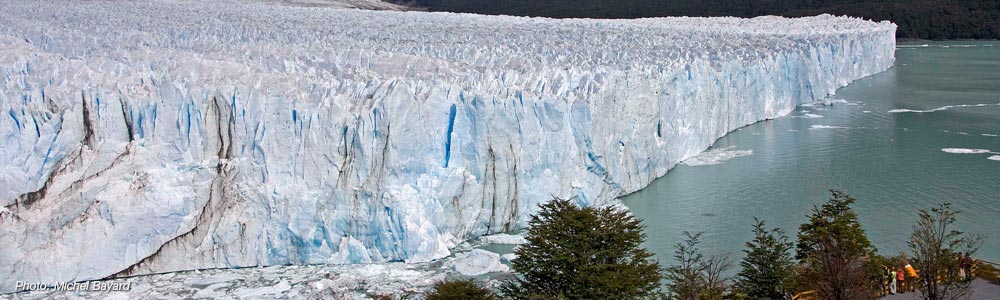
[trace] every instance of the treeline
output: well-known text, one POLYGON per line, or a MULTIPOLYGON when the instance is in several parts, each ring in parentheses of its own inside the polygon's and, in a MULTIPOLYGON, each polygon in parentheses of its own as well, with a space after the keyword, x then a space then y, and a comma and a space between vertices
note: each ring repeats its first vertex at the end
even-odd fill
POLYGON ((724 16, 751 17, 765 15, 776 15, 794 17, 823 14, 846 15, 879 21, 889 20, 899 25, 896 37, 934 40, 949 39, 1000 39, 1000 1, 994 0, 418 0, 414 1, 404 0, 434 11, 440 11, 562 18, 631 18, 677 16, 724 16))
MULTIPOLYGON (((919 291, 920 300, 966 299, 970 294, 974 266, 971 257, 982 244, 983 236, 963 233, 954 229, 959 212, 947 204, 920 210, 908 241, 909 251, 894 257, 885 257, 879 254, 868 238, 852 207, 856 200, 845 193, 832 191, 831 198, 826 203, 814 207, 793 240, 782 229, 768 227, 763 221, 755 220, 747 229, 752 230, 754 237, 748 241, 736 269, 727 254, 709 252, 700 247, 700 233, 685 233, 686 239, 674 247, 673 261, 664 269, 642 245, 646 237, 641 221, 619 207, 581 207, 568 200, 556 199, 542 206, 539 212, 531 217, 525 238, 527 243, 516 248, 512 264, 515 274, 493 290, 471 280, 443 281, 422 296, 428 300, 587 300, 595 299, 708 300, 792 299, 797 293, 806 292, 814 299, 868 300, 903 291, 919 291), (731 270, 739 272, 733 277, 727 277, 731 270)), ((411 297, 379 296, 375 299, 407 299, 411 297)))

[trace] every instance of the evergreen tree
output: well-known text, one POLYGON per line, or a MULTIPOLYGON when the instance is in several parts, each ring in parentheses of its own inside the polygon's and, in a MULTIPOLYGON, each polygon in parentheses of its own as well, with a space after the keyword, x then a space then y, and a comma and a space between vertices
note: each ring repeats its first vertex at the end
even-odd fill
POLYGON ((868 281, 869 275, 866 263, 867 257, 876 253, 851 206, 857 200, 842 192, 831 189, 831 199, 820 207, 814 207, 807 223, 801 225, 798 239, 796 256, 805 267, 801 278, 811 289, 816 290, 820 299, 841 300, 868 300, 874 296, 868 281))
POLYGON ((736 280, 736 289, 749 299, 764 299, 775 300, 788 298, 793 291, 795 274, 794 266, 790 252, 792 244, 788 239, 783 230, 776 228, 768 230, 765 226, 765 222, 755 218, 755 222, 753 230, 755 236, 753 240, 746 243, 745 256, 740 264, 741 268, 736 280))
POLYGON ((641 244, 645 238, 641 221, 620 207, 578 207, 567 200, 555 199, 541 206, 540 211, 529 220, 529 228, 525 237, 528 242, 514 250, 518 258, 511 263, 518 275, 501 285, 501 293, 511 299, 652 299, 661 296, 659 289, 661 274, 659 263, 651 259, 652 253, 642 248, 641 244))
POLYGON ((967 235, 952 228, 959 211, 953 209, 949 203, 945 203, 929 210, 920 209, 918 222, 913 228, 911 239, 908 243, 913 253, 912 259, 913 267, 920 270, 920 280, 922 284, 920 288, 921 299, 932 300, 946 300, 967 299, 972 291, 971 282, 959 277, 960 255, 973 256, 982 242, 982 236, 976 235, 967 235))
POLYGON ((436 283, 431 291, 425 295, 425 300, 496 300, 499 298, 490 290, 482 287, 470 280, 456 280, 454 281, 444 281, 436 283))

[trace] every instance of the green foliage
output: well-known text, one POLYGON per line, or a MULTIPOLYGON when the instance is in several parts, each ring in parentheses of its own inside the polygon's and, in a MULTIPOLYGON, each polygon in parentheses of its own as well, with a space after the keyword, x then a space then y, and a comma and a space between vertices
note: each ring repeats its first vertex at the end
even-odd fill
POLYGON ((698 294, 706 284, 702 276, 705 267, 703 262, 704 258, 697 247, 701 233, 692 235, 688 232, 684 232, 687 237, 683 243, 676 244, 674 255, 675 265, 667 268, 664 276, 669 281, 668 288, 670 295, 670 299, 697 299, 698 294))
POLYGON ((868 259, 866 265, 870 286, 874 290, 887 290, 892 270, 904 265, 902 255, 898 257, 888 257, 877 254, 872 254, 868 259))
POLYGON ((501 293, 509 299, 653 299, 660 296, 659 287, 661 276, 659 264, 651 259, 652 253, 642 248, 641 244, 645 238, 641 221, 630 215, 626 210, 614 207, 597 208, 576 206, 567 200, 555 199, 541 206, 541 210, 529 220, 529 228, 525 237, 528 243, 517 248, 515 252, 518 258, 512 262, 513 269, 520 275, 501 286, 501 293))
POLYGON ((565 18, 569 17, 606 18, 624 18, 678 16, 724 16, 751 17, 765 15, 776 15, 793 17, 823 14, 846 15, 875 20, 888 20, 900 25, 896 35, 901 38, 942 39, 996 39, 1000 38, 1000 1, 992 0, 810 0, 788 1, 764 0, 621 0, 610 1, 606 0, 416 0, 417 4, 427 7, 433 11, 443 11, 565 18))
POLYGON ((839 300, 869 299, 873 296, 870 283, 870 276, 867 265, 867 258, 876 254, 876 250, 869 241, 851 206, 857 200, 842 192, 831 189, 831 199, 820 207, 814 207, 812 214, 808 215, 809 221, 801 225, 798 240, 796 257, 805 268, 802 277, 812 290, 816 290, 819 298, 839 300))
POLYGON ((823 246, 824 240, 833 239, 844 242, 837 245, 852 255, 867 255, 876 251, 868 239, 866 233, 862 228, 857 215, 851 207, 857 200, 844 193, 836 190, 830 190, 831 197, 829 201, 820 207, 814 207, 812 214, 808 215, 809 221, 801 225, 798 238, 796 259, 807 259, 823 246))
POLYGON ((792 245, 782 229, 776 228, 768 230, 764 222, 755 218, 755 223, 753 229, 755 236, 753 240, 746 243, 745 256, 740 265, 742 269, 738 274, 736 280, 736 289, 748 299, 764 299, 775 300, 789 298, 794 291, 795 269, 790 252, 792 245))
POLYGON ((496 300, 499 298, 490 290, 481 286, 470 280, 456 280, 454 281, 444 281, 436 283, 431 291, 425 295, 425 300, 496 300))
POLYGON ((725 279, 721 275, 729 269, 728 257, 722 255, 704 256, 698 246, 701 233, 693 234, 689 232, 683 232, 686 237, 684 241, 675 245, 674 259, 676 264, 667 268, 664 276, 669 282, 667 286, 669 291, 668 299, 683 300, 713 300, 730 298, 724 286, 725 279))
POLYGON ((967 298, 971 292, 971 282, 960 279, 958 275, 959 255, 963 254, 974 255, 982 243, 982 237, 978 235, 967 235, 952 228, 959 212, 951 207, 950 203, 945 203, 929 210, 923 209, 919 210, 919 219, 914 227, 908 244, 912 252, 911 262, 914 268, 920 271, 922 285, 920 289, 922 299, 930 300, 967 298))

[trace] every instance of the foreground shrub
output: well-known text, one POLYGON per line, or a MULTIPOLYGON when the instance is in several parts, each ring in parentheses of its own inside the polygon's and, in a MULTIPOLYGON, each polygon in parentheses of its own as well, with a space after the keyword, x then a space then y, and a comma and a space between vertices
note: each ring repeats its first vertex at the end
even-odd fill
POLYGON ((425 300, 495 300, 499 298, 490 290, 481 286, 470 280, 457 280, 455 281, 445 281, 435 284, 432 290, 425 295, 425 300))
POLYGON ((640 246, 645 238, 641 221, 628 213, 625 209, 616 207, 579 207, 567 200, 557 199, 541 206, 541 211, 531 217, 526 237, 527 243, 516 249, 517 258, 512 265, 518 276, 506 282, 501 288, 503 295, 511 299, 652 299, 662 296, 659 290, 661 275, 659 263, 651 259, 652 254, 640 246))

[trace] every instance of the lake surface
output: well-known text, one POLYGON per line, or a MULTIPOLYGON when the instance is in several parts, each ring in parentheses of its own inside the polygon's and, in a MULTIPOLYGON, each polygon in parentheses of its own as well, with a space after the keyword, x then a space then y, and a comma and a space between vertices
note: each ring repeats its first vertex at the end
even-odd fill
POLYGON ((829 106, 801 106, 788 116, 747 126, 718 140, 713 147, 715 154, 688 161, 697 166, 679 165, 644 189, 621 199, 633 213, 644 220, 648 235, 646 245, 663 264, 671 264, 672 245, 681 241, 683 231, 702 232, 703 249, 709 253, 729 253, 734 264, 742 257, 743 244, 752 238, 751 227, 754 216, 763 219, 771 226, 783 228, 792 240, 812 207, 828 200, 830 188, 843 190, 858 199, 855 208, 869 237, 882 255, 894 255, 907 248, 906 244, 920 208, 930 208, 942 202, 950 202, 961 212, 956 229, 983 234, 987 238, 977 257, 1000 263, 1000 160, 1000 132, 1000 42, 948 42, 944 43, 900 43, 895 66, 885 72, 857 81, 837 91, 831 99, 844 99, 829 106), (728 155, 734 157, 718 164, 710 164, 728 155))

